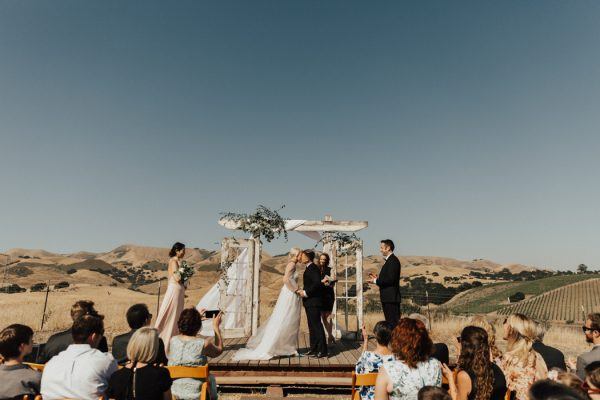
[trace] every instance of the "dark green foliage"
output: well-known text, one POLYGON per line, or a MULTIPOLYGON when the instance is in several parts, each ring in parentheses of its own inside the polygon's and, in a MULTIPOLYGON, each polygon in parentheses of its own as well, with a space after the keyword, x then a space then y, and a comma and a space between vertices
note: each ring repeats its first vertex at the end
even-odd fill
POLYGON ((39 292, 43 291, 47 289, 47 284, 45 283, 37 283, 33 285, 32 285, 30 289, 31 292, 39 292))

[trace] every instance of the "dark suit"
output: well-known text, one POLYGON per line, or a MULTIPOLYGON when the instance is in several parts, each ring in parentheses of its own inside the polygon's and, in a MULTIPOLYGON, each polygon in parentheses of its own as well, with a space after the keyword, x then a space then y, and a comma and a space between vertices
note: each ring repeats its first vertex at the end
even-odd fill
MULTIPOLYGON (((67 349, 73 342, 72 334, 71 333, 71 329, 52 335, 44 346, 42 351, 38 359, 38 363, 44 363, 48 362, 51 358, 63 351, 67 349)), ((99 344, 98 349, 103 352, 108 352, 108 347, 106 338, 103 336, 99 344)))
MULTIPOLYGON (((120 335, 114 337, 112 345, 112 353, 119 365, 123 365, 128 361, 127 354, 127 347, 130 340, 132 336, 136 330, 134 329, 127 333, 120 335)), ((165 353, 165 349, 163 340, 159 338, 159 346, 156 360, 154 361, 158 364, 166 365, 168 364, 168 360, 165 353)))
POLYGON ((566 372, 566 365, 564 355, 561 351, 553 347, 545 345, 542 341, 534 341, 532 348, 541 355, 545 362, 547 366, 548 370, 554 368, 558 368, 566 372))
POLYGON ((309 329, 310 349, 314 353, 327 354, 326 338, 324 328, 321 322, 322 300, 325 286, 321 281, 321 275, 320 270, 315 264, 310 263, 307 267, 303 275, 304 290, 307 297, 303 297, 303 304, 305 309, 309 329))
POLYGON ((400 291, 400 281, 401 265, 399 260, 392 252, 389 256, 382 267, 376 283, 380 290, 380 298, 385 318, 388 323, 395 327, 398 322, 400 315, 400 304, 401 300, 400 291))

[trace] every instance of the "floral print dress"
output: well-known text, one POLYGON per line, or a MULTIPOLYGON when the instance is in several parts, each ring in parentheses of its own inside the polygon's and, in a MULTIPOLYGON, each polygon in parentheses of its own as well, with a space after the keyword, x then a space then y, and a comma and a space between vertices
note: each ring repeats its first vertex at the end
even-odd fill
POLYGON ((499 365, 505 375, 507 386, 510 391, 515 392, 515 398, 518 400, 528 400, 528 391, 530 387, 535 381, 547 378, 548 372, 546 364, 540 354, 532 350, 528 357, 526 365, 515 357, 509 354, 505 354, 501 360, 499 365))
MULTIPOLYGON (((358 374, 375 373, 379 371, 384 361, 392 361, 395 357, 392 355, 379 355, 370 351, 364 351, 358 361, 355 367, 355 372, 358 374)), ((362 386, 359 393, 362 400, 373 400, 375 393, 375 386, 362 386)))
POLYGON ((392 390, 389 394, 389 400, 417 400, 419 390, 425 386, 432 386, 441 387, 442 383, 442 373, 441 364, 436 358, 429 358, 428 360, 417 363, 416 369, 409 367, 404 361, 395 359, 391 361, 384 362, 382 367, 389 376, 392 382, 392 390))

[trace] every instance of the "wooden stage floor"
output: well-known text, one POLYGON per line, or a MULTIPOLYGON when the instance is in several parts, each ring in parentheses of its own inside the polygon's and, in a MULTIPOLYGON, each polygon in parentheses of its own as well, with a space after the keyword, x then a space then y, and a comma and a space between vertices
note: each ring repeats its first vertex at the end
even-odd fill
MULTIPOLYGON (((352 373, 355 365, 361 354, 361 342, 353 341, 338 341, 334 344, 328 346, 330 356, 326 358, 317 358, 294 356, 280 357, 265 361, 233 361, 232 356, 236 351, 244 346, 248 338, 240 338, 238 339, 225 339, 225 349, 221 356, 209 360, 210 371, 216 378, 218 384, 238 386, 251 385, 259 386, 270 385, 306 385, 329 386, 350 386, 352 373)), ((304 334, 299 337, 299 348, 301 352, 308 348, 308 335, 304 334)), ((374 343, 369 342, 369 349, 375 348, 374 343)))

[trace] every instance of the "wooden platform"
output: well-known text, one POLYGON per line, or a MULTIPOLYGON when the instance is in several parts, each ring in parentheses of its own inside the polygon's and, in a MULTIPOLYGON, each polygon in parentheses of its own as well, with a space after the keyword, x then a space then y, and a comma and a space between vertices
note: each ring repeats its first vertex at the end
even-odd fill
MULTIPOLYGON (((361 354, 361 343, 354 341, 340 341, 328 346, 330 356, 326 358, 317 358, 294 356, 280 357, 265 361, 232 361, 233 354, 239 349, 245 346, 247 338, 225 339, 225 349, 222 355, 209 361, 210 371, 216 378, 219 385, 245 386, 290 385, 341 386, 350 386, 352 373, 356 363, 361 354)), ((308 349, 308 335, 301 335, 299 346, 301 352, 308 349)), ((374 343, 370 343, 369 348, 375 348, 374 343)))

